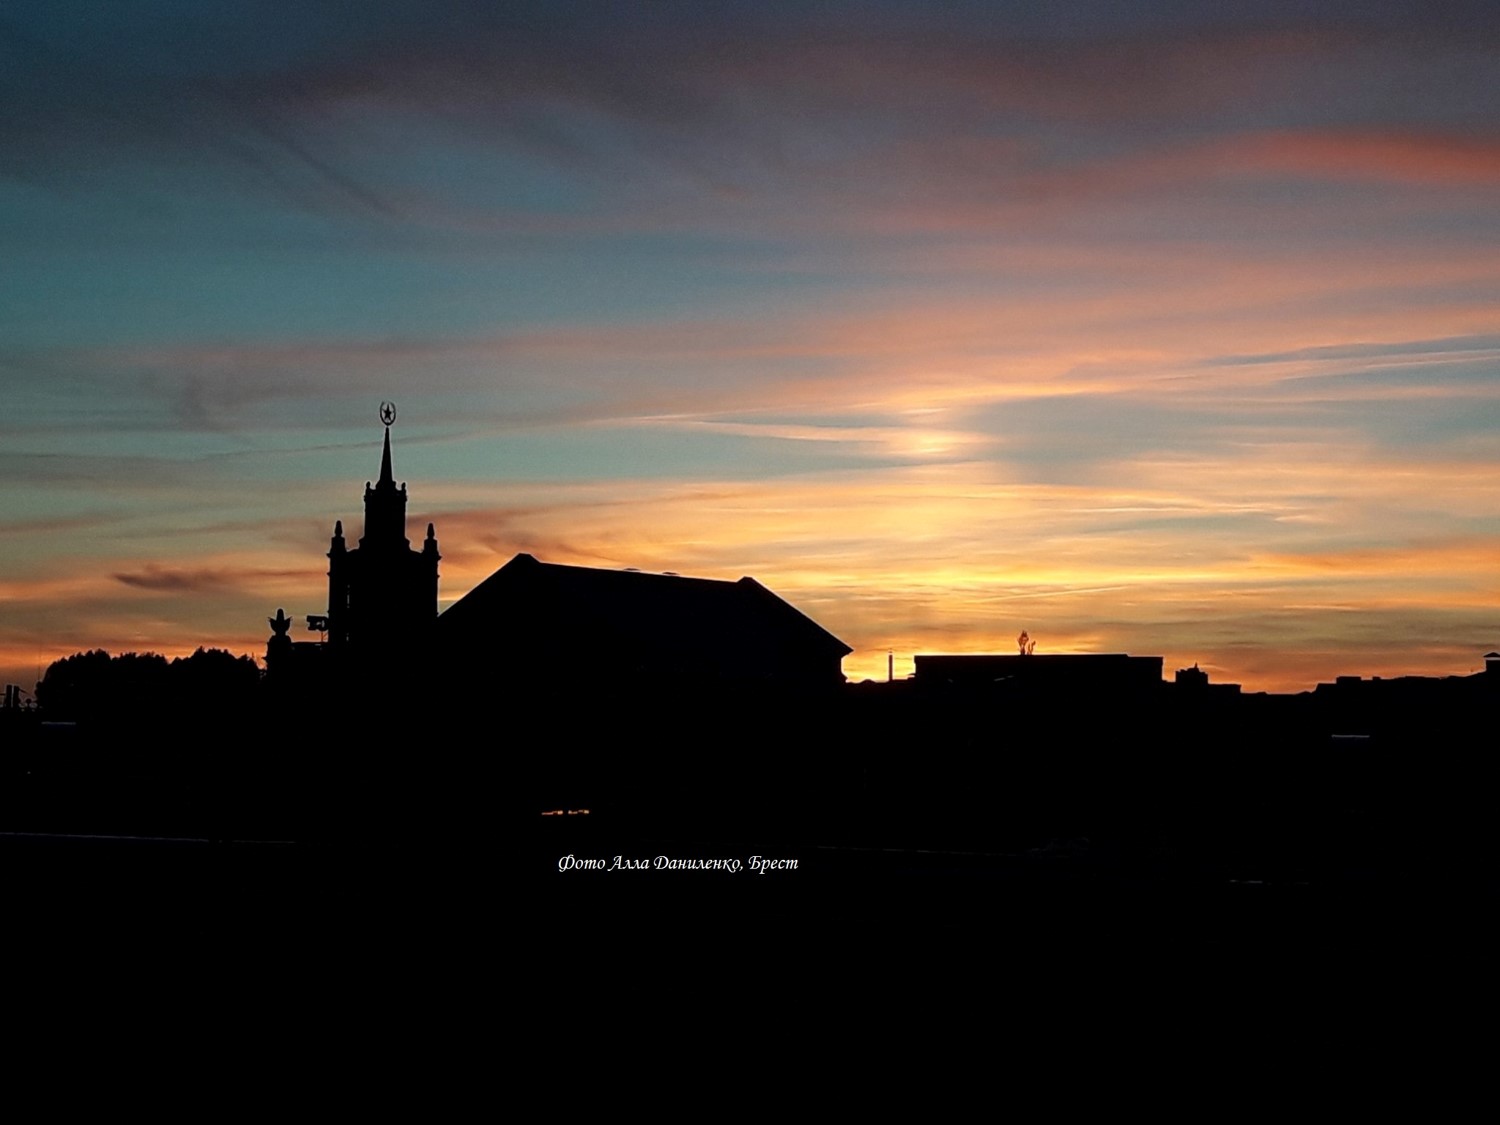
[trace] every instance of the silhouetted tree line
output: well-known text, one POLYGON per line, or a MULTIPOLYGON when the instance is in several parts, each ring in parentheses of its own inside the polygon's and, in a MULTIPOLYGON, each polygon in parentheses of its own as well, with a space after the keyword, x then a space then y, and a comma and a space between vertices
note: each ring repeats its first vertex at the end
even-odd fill
POLYGON ((58 719, 114 718, 143 713, 221 712, 252 707, 258 701, 261 671, 252 657, 199 647, 191 656, 171 659, 155 653, 124 653, 113 657, 103 649, 77 653, 51 663, 36 690, 38 705, 48 717, 58 719))

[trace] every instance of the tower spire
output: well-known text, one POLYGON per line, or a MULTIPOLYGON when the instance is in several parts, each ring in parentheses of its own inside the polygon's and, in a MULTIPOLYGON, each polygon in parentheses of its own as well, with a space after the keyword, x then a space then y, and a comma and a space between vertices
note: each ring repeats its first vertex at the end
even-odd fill
POLYGON ((378 483, 379 486, 394 485, 390 441, 390 428, 388 424, 385 428, 384 444, 382 456, 380 475, 378 483))
POLYGON ((405 513, 407 498, 405 486, 398 488, 394 480, 392 466, 390 429, 395 420, 395 406, 389 402, 382 402, 378 415, 385 428, 379 481, 372 487, 367 483, 365 495, 365 529, 360 544, 408 545, 405 535, 405 513))

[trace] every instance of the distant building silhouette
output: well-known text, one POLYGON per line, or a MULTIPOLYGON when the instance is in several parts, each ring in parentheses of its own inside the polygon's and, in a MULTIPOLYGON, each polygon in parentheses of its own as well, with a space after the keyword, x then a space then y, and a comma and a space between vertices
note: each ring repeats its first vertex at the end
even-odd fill
POLYGON ((1241 684, 1211 684, 1209 675, 1195 663, 1191 668, 1183 668, 1177 669, 1174 676, 1173 687, 1178 695, 1186 694, 1189 698, 1209 696, 1220 697, 1240 694, 1241 684))
POLYGON ((1193 690, 1199 690, 1207 687, 1209 683, 1209 676, 1196 663, 1190 668, 1178 669, 1175 673, 1174 682, 1177 686, 1193 690))
POLYGON ((1124 654, 1038 654, 1021 655, 915 655, 915 681, 921 685, 972 688, 1006 682, 1032 690, 1050 693, 1089 693, 1155 690, 1162 686, 1163 657, 1137 657, 1124 654))

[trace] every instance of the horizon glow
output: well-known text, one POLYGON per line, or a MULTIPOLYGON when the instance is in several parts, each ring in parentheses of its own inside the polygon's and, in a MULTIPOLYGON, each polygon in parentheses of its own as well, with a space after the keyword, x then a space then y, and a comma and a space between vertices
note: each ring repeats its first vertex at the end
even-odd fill
POLYGON ((20 2, 0 20, 0 305, 5 497, 0 504, 0 677, 30 690, 39 667, 84 648, 184 654, 201 645, 263 656, 268 615, 323 612, 327 540, 336 518, 358 534, 362 485, 379 467, 378 401, 396 401, 395 474, 410 485, 409 532, 436 523, 446 606, 520 550, 552 562, 758 580, 856 649, 843 665, 851 681, 907 673, 914 653, 1010 651, 1023 628, 1043 652, 1126 651, 1260 690, 1303 690, 1339 674, 1468 674, 1500 641, 1500 46, 1487 5, 1424 9, 1351 3, 1158 6, 856 3, 452 6, 379 0, 358 7, 266 1, 228 11, 157 0, 114 10, 20 2))

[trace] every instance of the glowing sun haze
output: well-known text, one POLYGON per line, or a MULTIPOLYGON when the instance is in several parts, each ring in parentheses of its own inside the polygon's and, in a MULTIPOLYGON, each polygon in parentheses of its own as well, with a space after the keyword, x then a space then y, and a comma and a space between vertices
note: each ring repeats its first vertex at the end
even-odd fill
POLYGON ((1467 673, 1500 639, 1500 34, 1490 4, 1310 3, 752 3, 168 2, 105 5, 17 0, 0 13, 0 468, 0 676, 30 688, 39 665, 87 647, 184 653, 203 643, 261 655, 267 614, 323 611, 327 541, 336 517, 358 535, 363 483, 379 470, 378 402, 396 400, 395 470, 411 486, 410 535, 436 522, 447 605, 520 550, 549 561, 761 580, 851 645, 850 678, 908 672, 913 652, 1010 652, 1024 627, 1044 652, 1129 650, 1261 688, 1293 691, 1340 673, 1467 673))

